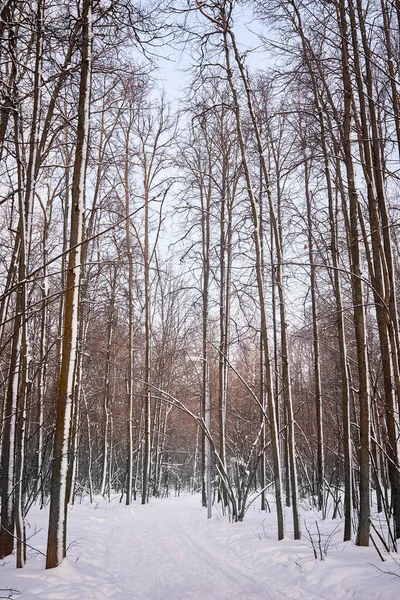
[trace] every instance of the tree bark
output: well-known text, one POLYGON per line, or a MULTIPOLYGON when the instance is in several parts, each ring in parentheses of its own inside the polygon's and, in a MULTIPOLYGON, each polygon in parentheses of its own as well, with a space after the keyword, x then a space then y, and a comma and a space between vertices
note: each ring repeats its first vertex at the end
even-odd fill
POLYGON ((54 443, 50 508, 46 563, 46 569, 58 566, 66 555, 67 507, 68 498, 67 492, 68 463, 71 426, 72 407, 79 327, 78 318, 83 222, 85 198, 85 184, 88 153, 91 79, 92 13, 92 0, 82 0, 82 32, 81 65, 76 152, 73 176, 72 191, 70 246, 68 262, 67 289, 65 301, 62 355, 59 383, 56 430, 54 443))

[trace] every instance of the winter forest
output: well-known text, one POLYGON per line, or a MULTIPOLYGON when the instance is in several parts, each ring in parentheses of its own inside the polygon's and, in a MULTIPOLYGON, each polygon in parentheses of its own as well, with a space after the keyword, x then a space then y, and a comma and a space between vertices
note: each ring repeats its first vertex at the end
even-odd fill
MULTIPOLYGON (((398 543, 400 536, 400 334, 399 317, 400 249, 400 0, 77 0, 0 0, 0 452, 0 597, 15 599, 2 576, 24 566, 36 541, 29 534, 31 510, 45 516, 42 571, 59 566, 69 552, 67 538, 74 507, 102 502, 143 511, 193 499, 204 528, 215 513, 235 533, 255 510, 271 524, 270 544, 308 542, 310 558, 324 558, 322 539, 311 532, 307 514, 340 527, 336 538, 362 557, 364 552, 400 578, 398 543)), ((167 594, 156 598, 178 600, 187 596, 167 594)), ((144 594, 115 597, 154 600, 144 594)), ((72 598, 112 598, 81 593, 72 598)), ((287 594, 257 598, 303 598, 287 594)), ((26 598, 65 598, 43 594, 26 598)), ((207 595, 204 600, 237 596, 207 595)))

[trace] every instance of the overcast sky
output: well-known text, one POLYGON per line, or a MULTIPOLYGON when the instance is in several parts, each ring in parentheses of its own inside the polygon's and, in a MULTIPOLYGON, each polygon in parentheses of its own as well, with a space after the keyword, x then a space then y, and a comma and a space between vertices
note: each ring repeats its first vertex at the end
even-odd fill
MULTIPOLYGON (((180 45, 179 49, 166 46, 156 51, 159 56, 158 63, 158 72, 156 76, 158 87, 164 89, 169 100, 180 99, 184 98, 192 77, 190 68, 193 64, 193 47, 180 45)), ((266 59, 260 47, 261 42, 256 32, 262 31, 262 27, 259 22, 255 21, 251 10, 247 7, 237 7, 234 22, 234 30, 237 39, 243 52, 250 50, 253 51, 246 56, 246 62, 256 69, 262 69, 266 67, 265 61, 266 59)))

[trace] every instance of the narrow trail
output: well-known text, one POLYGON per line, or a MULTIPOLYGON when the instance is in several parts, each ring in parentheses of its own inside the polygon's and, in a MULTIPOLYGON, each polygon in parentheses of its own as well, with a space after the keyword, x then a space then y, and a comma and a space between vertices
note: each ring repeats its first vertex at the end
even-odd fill
POLYGON ((120 523, 121 513, 112 514, 104 529, 104 563, 113 574, 118 585, 115 596, 123 600, 266 600, 311 599, 309 594, 303 596, 299 589, 285 590, 267 576, 267 565, 255 564, 251 556, 243 556, 232 542, 232 534, 228 537, 221 536, 221 527, 215 527, 216 515, 209 522, 198 506, 198 499, 186 497, 155 503, 128 511, 122 528, 120 523))

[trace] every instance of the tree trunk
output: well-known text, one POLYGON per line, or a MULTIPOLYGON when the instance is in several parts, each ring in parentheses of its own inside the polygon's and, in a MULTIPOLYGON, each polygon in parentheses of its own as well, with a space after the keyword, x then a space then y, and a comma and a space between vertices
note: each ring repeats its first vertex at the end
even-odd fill
POLYGON ((67 508, 67 481, 72 409, 79 326, 78 320, 83 221, 85 198, 85 183, 88 152, 91 78, 92 12, 91 0, 83 0, 82 9, 82 28, 81 67, 76 150, 72 187, 71 225, 66 297, 65 301, 62 355, 59 383, 56 430, 54 444, 49 525, 46 562, 46 568, 53 568, 60 564, 66 554, 67 508))
POLYGON ((359 488, 360 494, 359 525, 358 524, 357 545, 364 546, 369 546, 370 518, 370 404, 367 354, 366 349, 366 335, 364 297, 361 269, 358 223, 358 197, 353 164, 351 144, 351 124, 352 86, 349 63, 348 46, 348 32, 344 0, 339 1, 339 15, 342 39, 342 71, 344 94, 343 147, 349 198, 350 230, 349 232, 354 313, 353 317, 356 337, 358 376, 358 392, 360 416, 359 488))

